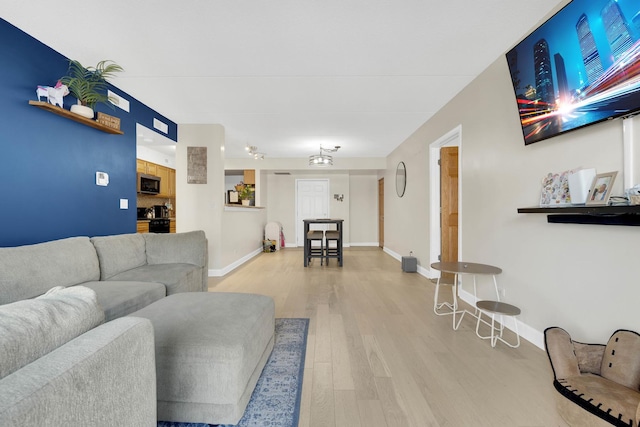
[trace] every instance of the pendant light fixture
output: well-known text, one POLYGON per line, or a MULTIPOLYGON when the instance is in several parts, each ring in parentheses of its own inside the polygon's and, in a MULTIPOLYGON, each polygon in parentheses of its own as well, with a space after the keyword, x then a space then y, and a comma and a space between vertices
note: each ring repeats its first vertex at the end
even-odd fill
POLYGON ((309 156, 309 166, 320 167, 327 167, 333 165, 333 156, 324 153, 332 153, 337 151, 341 146, 336 146, 331 149, 326 149, 320 146, 320 150, 319 154, 309 156))

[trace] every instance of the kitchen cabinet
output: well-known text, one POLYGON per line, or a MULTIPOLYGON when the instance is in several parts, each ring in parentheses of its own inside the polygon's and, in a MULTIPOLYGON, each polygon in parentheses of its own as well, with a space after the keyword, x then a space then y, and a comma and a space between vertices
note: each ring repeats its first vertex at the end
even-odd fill
POLYGON ((169 197, 175 197, 176 195, 176 173, 175 169, 169 169, 169 197))
POLYGON ((170 192, 169 188, 170 188, 169 168, 163 166, 157 165, 155 169, 156 169, 156 176, 160 177, 160 191, 158 196, 163 197, 170 197, 170 192))
POLYGON ((157 171, 158 165, 154 164, 156 163, 147 162, 147 169, 146 173, 150 175, 158 176, 158 172, 157 171))
POLYGON ((173 218, 170 222, 170 233, 176 233, 176 222, 173 218))
POLYGON ((137 224, 137 233, 148 233, 149 231, 149 221, 138 221, 137 224))
POLYGON ((136 159, 136 166, 137 172, 160 177, 161 181, 160 192, 157 196, 169 198, 176 196, 176 182, 175 169, 170 168, 140 159, 136 159))
POLYGON ((245 184, 250 184, 255 185, 255 170, 244 170, 244 174, 243 181, 245 184))
POLYGON ((160 166, 154 163, 139 159, 136 159, 136 164, 137 172, 140 173, 157 176, 157 168, 160 166))
POLYGON ((143 160, 139 159, 136 159, 136 167, 137 173, 146 173, 147 162, 143 160))
POLYGON ((145 161, 140 159, 136 159, 136 162, 137 172, 152 175, 157 176, 157 169, 158 165, 154 163, 145 161))

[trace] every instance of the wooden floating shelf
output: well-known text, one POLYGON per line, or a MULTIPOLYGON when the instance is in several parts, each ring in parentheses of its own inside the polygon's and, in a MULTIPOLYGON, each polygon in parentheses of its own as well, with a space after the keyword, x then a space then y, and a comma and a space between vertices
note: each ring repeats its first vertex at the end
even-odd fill
POLYGON ((104 125, 92 119, 89 119, 76 114, 62 108, 43 101, 34 101, 30 100, 28 104, 53 113, 69 119, 86 125, 110 134, 116 134, 121 135, 125 134, 121 130, 112 128, 104 125))
POLYGON ((556 207, 538 207, 518 208, 518 213, 543 213, 547 214, 547 222, 552 223, 598 224, 606 225, 640 226, 640 205, 613 205, 609 206, 578 206, 556 207))

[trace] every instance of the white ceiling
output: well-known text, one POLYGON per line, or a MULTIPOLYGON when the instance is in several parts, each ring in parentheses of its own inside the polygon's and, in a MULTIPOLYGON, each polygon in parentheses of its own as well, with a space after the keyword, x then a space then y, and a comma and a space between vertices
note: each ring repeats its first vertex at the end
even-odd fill
POLYGON ((0 16, 59 52, 86 65, 94 65, 100 60, 113 59, 126 70, 112 82, 118 87, 177 123, 220 123, 226 128, 226 157, 245 157, 244 145, 255 145, 269 157, 306 157, 324 147, 342 146, 336 157, 385 157, 480 73, 520 39, 558 4, 558 0, 316 0, 112 0, 105 2, 81 0, 57 0, 54 5, 48 0, 0 0, 0 16))

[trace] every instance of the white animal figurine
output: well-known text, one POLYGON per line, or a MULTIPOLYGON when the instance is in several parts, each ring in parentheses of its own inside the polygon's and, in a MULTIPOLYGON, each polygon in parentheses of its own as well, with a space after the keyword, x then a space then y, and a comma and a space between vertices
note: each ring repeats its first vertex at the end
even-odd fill
POLYGON ((68 87, 59 80, 55 86, 56 87, 44 86, 37 86, 36 92, 38 101, 40 101, 41 97, 45 97, 49 103, 63 107, 63 97, 69 94, 68 87))

